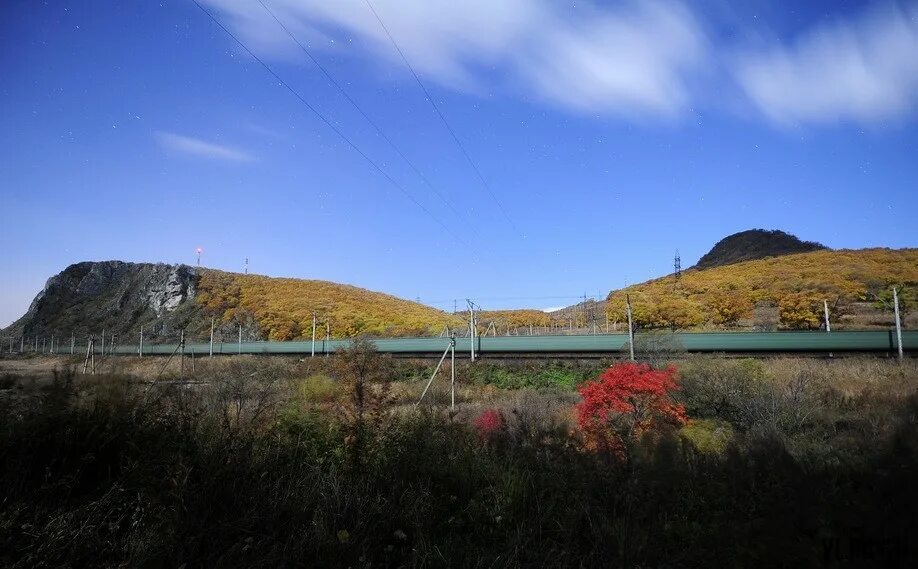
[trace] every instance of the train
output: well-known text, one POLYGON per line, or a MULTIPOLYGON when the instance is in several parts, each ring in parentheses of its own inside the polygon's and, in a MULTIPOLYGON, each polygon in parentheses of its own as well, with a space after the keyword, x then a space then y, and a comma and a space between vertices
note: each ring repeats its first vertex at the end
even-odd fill
MULTIPOLYGON (((891 330, 872 331, 820 331, 688 333, 636 333, 634 342, 636 352, 673 352, 743 354, 820 353, 830 354, 863 353, 895 355, 899 350, 897 334, 891 330)), ((626 353, 629 348, 628 334, 522 336, 481 336, 474 339, 476 356, 530 357, 614 357, 626 353)), ((234 354, 327 355, 349 345, 352 340, 332 340, 302 341, 215 342, 212 347, 209 342, 187 342, 184 347, 185 355, 234 354)), ((372 338, 379 352, 408 357, 440 356, 450 345, 450 337, 372 338)), ((901 332, 902 351, 911 355, 918 353, 918 330, 901 332)), ((173 344, 143 344, 143 355, 168 355, 177 351, 180 346, 173 344)), ((469 337, 456 337, 456 356, 467 357, 471 355, 472 341, 469 337)), ((140 354, 138 345, 119 345, 105 348, 106 354, 140 354)))

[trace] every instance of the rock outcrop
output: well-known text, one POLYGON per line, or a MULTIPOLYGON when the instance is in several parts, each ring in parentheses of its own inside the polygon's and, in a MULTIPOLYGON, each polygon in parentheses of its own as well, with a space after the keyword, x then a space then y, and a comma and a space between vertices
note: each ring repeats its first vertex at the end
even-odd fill
POLYGON ((111 335, 129 334, 138 330, 141 325, 158 326, 162 332, 174 328, 189 316, 196 290, 198 275, 195 269, 186 265, 176 265, 111 261, 75 263, 49 279, 33 301, 25 315, 5 330, 10 335, 68 336, 72 333, 80 336, 105 330, 111 335))

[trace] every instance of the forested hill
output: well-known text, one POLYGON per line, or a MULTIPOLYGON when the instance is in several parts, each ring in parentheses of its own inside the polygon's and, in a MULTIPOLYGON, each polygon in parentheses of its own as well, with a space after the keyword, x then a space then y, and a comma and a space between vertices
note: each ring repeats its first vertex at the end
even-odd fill
POLYGON ((142 325, 150 341, 174 339, 182 328, 192 339, 209 336, 211 318, 215 319, 218 339, 236 340, 240 324, 245 339, 286 340, 311 337, 313 312, 317 318, 318 337, 324 338, 327 324, 332 337, 349 337, 363 334, 374 336, 399 336, 436 334, 448 323, 458 325, 458 319, 425 305, 357 287, 325 281, 248 275, 177 265, 106 261, 77 263, 49 279, 44 289, 38 294, 25 315, 1 333, 5 336, 49 337, 53 334, 69 343, 71 332, 81 339, 90 334, 115 336, 124 341, 134 341, 142 325))
POLYGON ((726 265, 746 261, 791 254, 808 252, 828 249, 824 245, 815 242, 803 241, 795 236, 779 230, 752 229, 727 236, 714 245, 710 251, 700 258, 694 268, 703 269, 726 265))
MULTIPOLYGON (((903 312, 911 312, 918 295, 918 248, 898 249, 875 248, 858 250, 825 250, 760 259, 705 269, 693 268, 682 272, 681 277, 671 275, 611 292, 607 299, 607 309, 614 320, 625 321, 625 295, 630 296, 636 325, 646 328, 677 328, 682 329, 752 327, 761 328, 817 329, 822 325, 823 300, 828 302, 834 327, 865 328, 886 327, 892 324, 892 315, 887 306, 891 299, 891 287, 895 285, 902 289, 903 312)), ((910 326, 914 322, 907 318, 906 324, 910 326)))

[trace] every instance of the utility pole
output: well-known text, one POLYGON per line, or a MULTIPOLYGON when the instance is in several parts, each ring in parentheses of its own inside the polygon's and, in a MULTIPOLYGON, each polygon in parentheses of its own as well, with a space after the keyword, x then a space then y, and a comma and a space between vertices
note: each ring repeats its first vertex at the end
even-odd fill
POLYGON ((179 346, 180 350, 180 377, 184 377, 184 365, 185 343, 184 330, 182 328, 180 336, 180 342, 179 346))
POLYGON ((238 329, 238 349, 237 353, 241 355, 242 334, 242 327, 240 322, 238 329))
POLYGON ((629 341, 630 357, 631 361, 635 361, 634 348, 634 330, 632 320, 632 307, 630 301, 630 296, 626 294, 626 309, 628 322, 629 334, 629 341))
POLYGON ((316 329, 317 320, 316 316, 316 312, 314 310, 312 320, 312 336, 311 353, 311 357, 315 357, 315 351, 316 329))
POLYGON ((330 335, 330 322, 328 319, 326 322, 326 330, 325 353, 325 357, 327 357, 329 353, 330 335))
POLYGON ((75 335, 72 331, 71 338, 70 354, 73 355, 75 351, 75 335))
POLYGON ((24 335, 22 335, 20 339, 20 348, 19 353, 24 353, 24 335))
POLYGON ((830 322, 829 311, 827 303, 827 300, 824 299, 824 314, 826 333, 831 332, 831 326, 830 322))
POLYGON ((143 349, 144 329, 142 325, 140 329, 139 342, 139 357, 141 357, 142 359, 143 353, 143 349))
POLYGON ((896 332, 897 338, 898 358, 901 363, 904 357, 903 350, 901 328, 901 323, 897 288, 893 286, 893 295, 894 309, 896 332))
POLYGON ((215 318, 213 316, 211 320, 210 336, 209 353, 209 357, 213 358, 214 335, 215 318))
POLYGON ((53 333, 51 336, 50 344, 50 348, 49 352, 50 354, 54 354, 54 341, 55 337, 53 333))
POLYGON ((468 306, 470 318, 469 322, 470 332, 470 358, 471 362, 475 362, 475 340, 476 332, 474 303, 470 299, 466 299, 468 306))
POLYGON ((101 337, 101 355, 104 356, 105 354, 105 331, 103 327, 101 337))

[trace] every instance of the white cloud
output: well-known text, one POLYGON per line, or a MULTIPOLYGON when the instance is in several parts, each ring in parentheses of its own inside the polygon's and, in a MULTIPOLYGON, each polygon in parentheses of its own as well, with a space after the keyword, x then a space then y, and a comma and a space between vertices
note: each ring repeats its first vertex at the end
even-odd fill
POLYGON ((769 118, 780 123, 853 121, 868 122, 896 117, 913 111, 918 94, 918 9, 913 5, 904 9, 895 7, 869 13, 856 21, 819 27, 802 36, 791 48, 776 47, 766 52, 749 53, 738 59, 735 68, 738 81, 752 102, 769 118))
POLYGON ((161 131, 156 133, 157 140, 162 147, 169 150, 197 156, 226 160, 244 162, 253 161, 254 157, 246 152, 229 146, 212 143, 197 138, 161 131))
MULTIPOLYGON (((665 1, 628 2, 612 10, 579 5, 575 8, 546 0, 374 0, 373 5, 416 70, 425 78, 449 87, 469 89, 483 88, 485 69, 497 69, 521 82, 519 90, 559 105, 584 112, 674 114, 690 103, 687 75, 703 64, 708 54, 700 24, 680 3, 665 1)), ((299 38, 313 48, 334 49, 355 35, 370 45, 369 56, 384 62, 403 65, 364 0, 265 0, 269 7, 299 38)), ((220 10, 222 16, 258 53, 287 58, 296 47, 256 0, 205 0, 220 10)))

